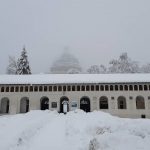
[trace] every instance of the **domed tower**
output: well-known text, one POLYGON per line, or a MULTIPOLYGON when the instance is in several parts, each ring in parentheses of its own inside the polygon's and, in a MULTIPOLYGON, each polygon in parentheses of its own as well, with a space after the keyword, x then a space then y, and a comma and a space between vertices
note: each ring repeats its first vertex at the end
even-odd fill
POLYGON ((80 65, 78 59, 71 54, 67 51, 65 51, 60 57, 60 58, 55 61, 52 66, 50 70, 51 70, 51 73, 56 74, 77 74, 81 72, 82 70, 80 65))

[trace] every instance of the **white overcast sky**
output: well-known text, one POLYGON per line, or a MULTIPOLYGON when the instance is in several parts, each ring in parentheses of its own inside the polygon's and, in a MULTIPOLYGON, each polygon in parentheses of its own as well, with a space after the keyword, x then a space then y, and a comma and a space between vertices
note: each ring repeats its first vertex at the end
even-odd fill
POLYGON ((65 46, 68 46, 70 51, 79 59, 82 66, 87 67, 91 64, 101 64, 108 65, 109 60, 113 58, 117 58, 121 53, 126 51, 132 59, 145 63, 150 62, 150 0, 1 0, 0 3, 0 73, 2 74, 6 72, 6 68, 8 64, 8 55, 12 56, 19 57, 23 46, 25 45, 28 53, 30 64, 33 73, 48 72, 53 61, 60 56, 65 46))

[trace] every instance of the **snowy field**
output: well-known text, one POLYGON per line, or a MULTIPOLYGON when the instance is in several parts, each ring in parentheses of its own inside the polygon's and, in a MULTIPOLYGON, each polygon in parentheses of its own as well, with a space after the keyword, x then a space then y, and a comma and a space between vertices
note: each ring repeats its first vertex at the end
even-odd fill
POLYGON ((114 117, 108 114, 101 112, 84 113, 83 111, 78 110, 75 112, 70 112, 66 115, 60 114, 54 111, 32 111, 26 114, 20 114, 9 116, 0 116, 0 150, 150 150, 150 120, 146 119, 123 119, 116 117, 114 117))

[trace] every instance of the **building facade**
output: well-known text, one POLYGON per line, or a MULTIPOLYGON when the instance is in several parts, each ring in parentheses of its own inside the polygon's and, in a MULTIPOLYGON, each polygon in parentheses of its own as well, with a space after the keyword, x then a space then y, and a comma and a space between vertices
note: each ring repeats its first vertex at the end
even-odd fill
POLYGON ((81 109, 87 112, 90 112, 96 110, 107 112, 113 115, 121 117, 136 118, 150 118, 150 74, 144 75, 87 75, 83 75, 77 74, 79 75, 28 75, 24 76, 20 75, 8 76, 0 76, 0 114, 12 114, 25 113, 31 110, 45 110, 47 109, 52 110, 56 110, 59 112, 65 112, 66 110, 69 111, 76 109, 81 109))

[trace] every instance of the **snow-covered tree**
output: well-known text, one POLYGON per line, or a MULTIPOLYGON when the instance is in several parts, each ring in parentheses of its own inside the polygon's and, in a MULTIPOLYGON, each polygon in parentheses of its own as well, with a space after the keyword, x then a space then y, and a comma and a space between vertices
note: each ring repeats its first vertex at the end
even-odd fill
POLYGON ((78 59, 67 51, 65 51, 61 56, 60 58, 55 61, 50 69, 50 72, 54 74, 71 74, 69 73, 74 74, 81 73, 82 70, 80 65, 78 59))
POLYGON ((93 66, 89 66, 91 67, 87 69, 87 72, 90 74, 101 74, 102 72, 102 74, 106 73, 106 69, 107 70, 105 66, 103 65, 97 66, 99 65, 91 65, 93 66))
POLYGON ((21 53, 21 56, 19 60, 18 58, 17 67, 17 74, 21 74, 19 75, 26 74, 31 74, 31 72, 28 59, 27 53, 25 47, 24 47, 21 53))
POLYGON ((144 65, 140 68, 140 72, 143 73, 150 73, 150 63, 149 63, 145 65, 144 65))
POLYGON ((16 63, 15 57, 9 56, 9 62, 6 72, 8 74, 16 74, 17 72, 17 61, 16 63))
POLYGON ((109 73, 135 73, 139 72, 139 67, 137 62, 136 61, 132 61, 128 56, 127 53, 122 53, 119 58, 118 60, 111 60, 109 64, 111 65, 109 68, 109 73))

